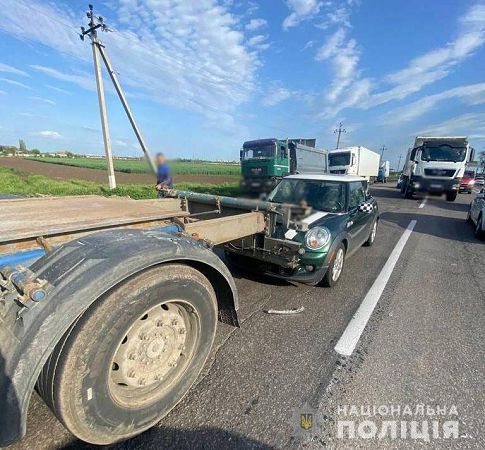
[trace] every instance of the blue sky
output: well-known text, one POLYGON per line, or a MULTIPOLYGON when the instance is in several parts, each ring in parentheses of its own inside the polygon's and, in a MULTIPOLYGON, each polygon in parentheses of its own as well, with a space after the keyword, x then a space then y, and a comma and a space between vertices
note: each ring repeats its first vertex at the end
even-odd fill
MULTIPOLYGON (((114 31, 101 35, 151 151, 164 151, 171 157, 195 157, 207 159, 236 159, 243 140, 267 137, 316 137, 320 148, 335 148, 334 128, 342 120, 347 131, 342 145, 363 145, 378 151, 384 143, 387 148, 385 155, 395 166, 399 157, 412 144, 415 134, 466 134, 478 152, 485 149, 485 2, 473 0, 259 0, 112 0, 95 2, 95 9, 114 31)), ((3 19, 0 23, 0 143, 16 144, 21 136, 29 147, 46 151, 69 150, 80 153, 103 153, 103 149, 90 44, 79 39, 77 28, 86 22, 84 1, 0 0, 3 19)), ((142 155, 109 80, 105 81, 113 150, 116 155, 142 155)))

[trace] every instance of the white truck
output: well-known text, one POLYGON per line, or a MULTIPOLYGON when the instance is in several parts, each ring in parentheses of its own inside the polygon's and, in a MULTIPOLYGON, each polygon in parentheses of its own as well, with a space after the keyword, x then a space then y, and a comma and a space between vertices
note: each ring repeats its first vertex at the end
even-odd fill
POLYGON ((417 192, 429 193, 433 195, 445 194, 447 201, 455 201, 459 190, 460 181, 464 174, 468 162, 473 160, 474 150, 469 144, 467 136, 445 136, 441 137, 423 136, 418 136, 415 140, 414 148, 408 150, 404 167, 401 188, 401 192, 405 198, 411 198, 417 192))
POLYGON ((380 155, 363 146, 353 146, 355 147, 350 147, 329 151, 328 156, 330 173, 356 175, 366 178, 370 182, 374 182, 378 175, 380 160, 380 155))
POLYGON ((382 161, 380 165, 377 180, 378 182, 387 183, 390 173, 390 162, 386 160, 387 161, 382 161))

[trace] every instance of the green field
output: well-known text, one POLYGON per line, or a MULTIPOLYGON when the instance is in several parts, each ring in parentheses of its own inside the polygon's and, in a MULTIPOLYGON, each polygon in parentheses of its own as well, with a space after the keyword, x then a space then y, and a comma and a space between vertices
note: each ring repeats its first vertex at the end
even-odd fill
MULTIPOLYGON (((170 166, 174 175, 209 175, 240 176, 240 166, 237 164, 219 163, 215 163, 204 161, 179 161, 175 160, 170 162, 170 166)), ((40 157, 36 158, 29 158, 30 159, 41 162, 85 168, 99 169, 106 170, 107 166, 105 159, 73 158, 40 157)), ((114 160, 114 165, 115 171, 129 173, 149 173, 150 169, 148 163, 144 160, 114 160)))
MULTIPOLYGON (((11 194, 23 196, 36 196, 51 195, 55 196, 96 194, 106 196, 114 195, 121 196, 128 196, 135 199, 156 198, 157 194, 152 185, 124 185, 113 190, 109 190, 107 185, 102 185, 92 182, 80 180, 58 180, 39 175, 31 175, 11 169, 0 167, 0 195, 5 194, 11 194)), ((181 190, 186 190, 217 195, 234 196, 239 195, 239 183, 225 183, 217 185, 209 185, 189 183, 176 184, 175 188, 181 190)))

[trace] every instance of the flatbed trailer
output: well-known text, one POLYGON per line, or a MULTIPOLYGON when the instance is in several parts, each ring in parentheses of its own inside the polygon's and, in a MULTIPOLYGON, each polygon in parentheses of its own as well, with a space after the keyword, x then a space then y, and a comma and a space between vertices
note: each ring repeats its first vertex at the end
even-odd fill
POLYGON ((161 420, 182 398, 196 380, 209 354, 215 334, 217 319, 237 327, 238 298, 234 281, 228 269, 212 250, 212 246, 242 239, 264 258, 268 257, 284 266, 297 256, 300 244, 273 237, 276 228, 304 230, 304 218, 311 214, 310 208, 250 200, 174 191, 169 191, 166 198, 158 200, 137 200, 89 196, 0 200, 0 411, 0 447, 16 441, 25 434, 27 410, 34 387, 60 421, 78 438, 94 444, 108 444, 126 439, 142 432, 161 420))

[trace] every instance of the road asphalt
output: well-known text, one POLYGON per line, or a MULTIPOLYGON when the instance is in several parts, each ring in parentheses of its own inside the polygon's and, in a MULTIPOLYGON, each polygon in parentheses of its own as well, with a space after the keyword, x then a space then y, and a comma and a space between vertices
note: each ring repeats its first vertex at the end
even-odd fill
MULTIPOLYGON (((465 223, 466 211, 472 195, 461 194, 453 204, 436 197, 429 197, 421 208, 424 199, 403 200, 393 185, 376 185, 372 190, 379 203, 381 219, 374 247, 364 247, 347 261, 339 284, 332 289, 295 285, 233 270, 240 296, 241 328, 237 329, 220 323, 213 352, 197 384, 174 410, 156 427, 127 442, 113 446, 125 449, 264 448, 485 448, 485 243, 475 239, 471 226, 465 223), (369 322, 352 355, 343 357, 333 349, 370 288, 381 279, 380 272, 412 219, 416 224, 397 261, 369 322), (287 309, 305 306, 304 313, 288 316, 267 315, 265 309, 287 309), (306 432, 301 426, 301 413, 306 413, 307 425, 311 413, 312 426, 306 432)), ((53 449, 90 447, 70 436, 35 393, 30 404, 27 437, 10 449, 53 449)))

